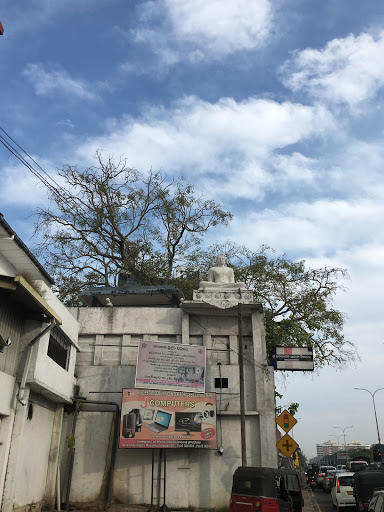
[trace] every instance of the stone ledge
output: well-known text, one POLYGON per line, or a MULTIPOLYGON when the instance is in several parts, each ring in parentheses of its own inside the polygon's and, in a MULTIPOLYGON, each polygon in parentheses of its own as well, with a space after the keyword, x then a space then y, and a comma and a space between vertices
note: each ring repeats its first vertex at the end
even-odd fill
POLYGON ((253 304, 253 295, 252 291, 248 290, 234 289, 220 290, 212 288, 203 288, 205 289, 193 290, 193 300, 195 301, 207 303, 223 309, 231 308, 239 304, 253 304))

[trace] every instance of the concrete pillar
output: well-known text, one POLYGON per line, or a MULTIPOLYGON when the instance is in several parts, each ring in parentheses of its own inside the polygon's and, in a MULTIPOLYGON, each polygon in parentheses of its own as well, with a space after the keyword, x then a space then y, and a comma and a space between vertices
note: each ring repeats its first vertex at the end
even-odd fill
POLYGON ((185 344, 189 344, 189 334, 190 336, 189 329, 189 314, 184 311, 182 313, 182 343, 185 344))
POLYGON ((11 413, 7 416, 2 417, 0 420, 0 510, 2 510, 2 501, 7 469, 8 461, 10 450, 12 435, 15 417, 15 411, 12 407, 11 413))
MULTIPOLYGON (((2 512, 13 512, 13 503, 15 495, 15 489, 17 484, 16 479, 17 470, 20 453, 20 440, 22 439, 23 431, 28 412, 28 406, 23 406, 20 402, 16 402, 15 418, 11 440, 11 445, 9 455, 4 488, 2 508, 2 512)), ((25 401, 28 402, 30 390, 28 385, 25 390, 24 397, 25 401)), ((21 456, 19 460, 23 460, 21 456)))
POLYGON ((238 365, 238 350, 239 352, 238 336, 236 335, 230 335, 229 337, 229 341, 231 349, 229 353, 230 363, 228 364, 233 365, 238 365))
POLYGON ((44 498, 48 505, 53 505, 55 501, 56 489, 56 482, 58 461, 60 450, 60 443, 62 427, 63 414, 64 406, 61 404, 57 404, 57 406, 54 417, 52 429, 51 443, 48 464, 46 486, 44 498))
MULTIPOLYGON (((102 365, 103 350, 103 346, 95 346, 94 355, 94 359, 93 364, 94 366, 98 366, 102 365)), ((103 345, 104 343, 104 335, 97 334, 96 337, 95 344, 98 345, 103 345)))
POLYGON ((126 366, 131 364, 135 364, 136 358, 131 358, 130 355, 133 351, 133 350, 137 351, 129 346, 132 345, 131 336, 131 335, 127 334, 123 334, 122 339, 121 361, 121 366, 126 366))
POLYGON ((265 329, 262 312, 254 312, 252 315, 252 331, 255 355, 255 359, 259 361, 259 365, 255 366, 255 385, 256 407, 259 414, 260 440, 260 465, 267 467, 277 467, 278 459, 277 455, 276 440, 275 406, 274 391, 274 378, 273 369, 266 365, 265 329), (265 365, 260 368, 260 364, 265 365))

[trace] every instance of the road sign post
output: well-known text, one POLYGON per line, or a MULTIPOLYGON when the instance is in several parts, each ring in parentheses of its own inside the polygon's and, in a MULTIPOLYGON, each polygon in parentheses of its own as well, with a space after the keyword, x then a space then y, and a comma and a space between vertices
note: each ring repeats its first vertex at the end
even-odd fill
POLYGON ((275 420, 279 427, 283 429, 286 433, 277 443, 276 445, 281 452, 287 457, 289 457, 296 451, 299 446, 294 439, 289 436, 288 432, 296 425, 297 421, 287 410, 284 410, 275 420))

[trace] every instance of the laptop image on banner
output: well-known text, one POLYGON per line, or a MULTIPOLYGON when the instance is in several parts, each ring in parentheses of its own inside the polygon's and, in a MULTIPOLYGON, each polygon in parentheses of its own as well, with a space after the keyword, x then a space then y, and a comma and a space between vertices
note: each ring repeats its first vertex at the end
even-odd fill
POLYGON ((162 411, 158 410, 156 414, 154 423, 149 424, 145 425, 145 426, 155 433, 159 433, 167 429, 168 429, 172 415, 173 414, 162 411))

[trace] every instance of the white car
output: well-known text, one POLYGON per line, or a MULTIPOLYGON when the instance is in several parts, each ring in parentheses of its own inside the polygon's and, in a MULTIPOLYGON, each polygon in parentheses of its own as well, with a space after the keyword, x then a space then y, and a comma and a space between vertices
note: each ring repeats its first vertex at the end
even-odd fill
POLYGON ((354 472, 344 472, 342 473, 337 473, 334 477, 332 482, 331 491, 331 496, 333 504, 338 510, 341 508, 352 506, 355 507, 356 505, 352 485, 354 472))

